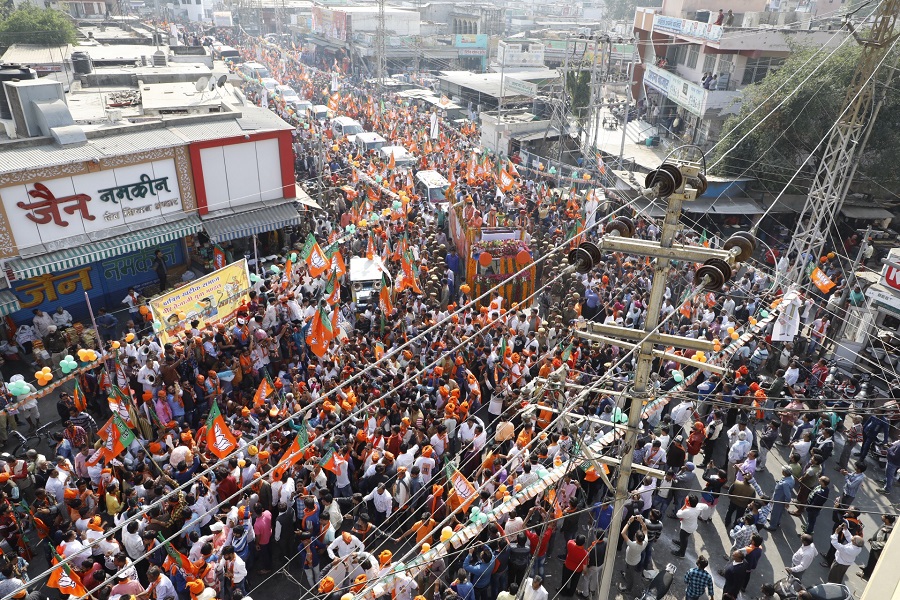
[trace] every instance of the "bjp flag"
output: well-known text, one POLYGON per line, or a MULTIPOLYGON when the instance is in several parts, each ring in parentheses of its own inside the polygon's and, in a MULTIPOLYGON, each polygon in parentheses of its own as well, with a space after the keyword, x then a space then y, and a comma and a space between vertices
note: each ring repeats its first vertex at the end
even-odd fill
POLYGON ((451 467, 448 466, 448 475, 452 488, 447 498, 447 502, 453 511, 466 512, 471 504, 478 496, 476 489, 458 469, 453 468, 451 473, 451 467))
POLYGON ((381 288, 379 292, 379 297, 380 307, 384 316, 389 318, 393 311, 393 307, 391 299, 391 293, 384 275, 382 276, 381 288))
POLYGON ((301 434, 298 433, 288 450, 279 462, 272 472, 271 481, 281 481, 285 473, 296 463, 303 458, 305 448, 303 447, 307 444, 301 444, 301 434))
POLYGON ((318 244, 314 235, 310 233, 301 252, 301 257, 306 262, 309 267, 311 277, 317 277, 326 271, 330 266, 330 261, 318 244))
POLYGON ((218 407, 214 399, 206 424, 206 430, 207 448, 220 459, 224 458, 233 452, 237 448, 237 443, 218 407))
POLYGON ((325 357, 330 341, 334 338, 334 334, 332 324, 328 317, 324 306, 320 305, 313 317, 309 333, 306 340, 314 354, 320 358, 325 357))
POLYGON ((54 549, 53 553, 52 564, 58 566, 52 570, 47 582, 48 586, 58 589, 63 596, 72 596, 79 598, 87 596, 88 591, 84 586, 79 576, 65 563, 61 563, 61 558, 54 549))
POLYGON ((254 406, 263 406, 268 396, 275 392, 274 386, 269 379, 267 374, 262 380, 254 396, 254 406))

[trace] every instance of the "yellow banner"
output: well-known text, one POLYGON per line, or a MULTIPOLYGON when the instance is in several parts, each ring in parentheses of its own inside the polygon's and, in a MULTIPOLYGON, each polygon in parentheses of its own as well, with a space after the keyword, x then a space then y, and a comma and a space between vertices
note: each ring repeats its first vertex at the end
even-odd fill
POLYGON ((154 325, 163 343, 170 343, 176 340, 178 334, 190 328, 190 324, 194 319, 200 322, 200 329, 221 323, 229 323, 235 319, 239 307, 247 301, 250 284, 246 259, 241 260, 201 277, 178 288, 151 299, 150 306, 154 320, 163 326, 154 325))

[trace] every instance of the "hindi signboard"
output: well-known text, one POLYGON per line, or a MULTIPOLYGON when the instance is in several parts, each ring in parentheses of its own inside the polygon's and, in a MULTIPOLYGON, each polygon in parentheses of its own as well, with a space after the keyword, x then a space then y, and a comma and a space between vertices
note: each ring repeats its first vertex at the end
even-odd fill
POLYGON ((538 88, 536 84, 509 77, 503 77, 503 96, 516 95, 520 95, 527 96, 532 98, 537 96, 538 88))
POLYGON ((203 276, 180 287, 151 299, 150 306, 154 321, 162 325, 161 329, 155 325, 163 343, 170 343, 175 340, 178 334, 190 328, 190 324, 194 319, 200 322, 199 329, 222 323, 229 323, 235 319, 239 307, 247 301, 250 284, 246 260, 242 259, 203 276))

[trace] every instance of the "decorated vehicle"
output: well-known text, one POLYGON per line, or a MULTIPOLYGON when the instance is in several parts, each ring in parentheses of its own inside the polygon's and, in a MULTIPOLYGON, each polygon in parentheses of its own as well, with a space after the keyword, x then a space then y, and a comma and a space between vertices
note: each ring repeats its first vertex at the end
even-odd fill
MULTIPOLYGON (((463 264, 465 281, 471 289, 469 296, 478 297, 498 284, 502 284, 498 291, 504 301, 503 306, 507 307, 514 303, 523 303, 534 291, 536 272, 527 232, 523 225, 488 225, 470 197, 463 201, 452 205, 449 214, 450 234, 463 264)), ((485 297, 481 303, 488 306, 490 299, 485 297)))

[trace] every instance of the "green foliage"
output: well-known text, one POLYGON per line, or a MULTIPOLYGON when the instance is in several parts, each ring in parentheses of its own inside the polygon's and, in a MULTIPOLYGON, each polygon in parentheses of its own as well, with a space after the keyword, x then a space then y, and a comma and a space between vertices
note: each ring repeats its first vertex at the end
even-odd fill
POLYGON ((573 115, 581 122, 589 116, 588 111, 584 110, 588 105, 590 101, 590 71, 569 72, 566 81, 566 90, 569 97, 571 114, 573 115))
MULTIPOLYGON (((803 194, 807 192, 826 144, 820 142, 847 106, 850 99, 847 92, 862 51, 857 44, 847 43, 830 58, 795 94, 791 94, 815 66, 827 56, 831 49, 805 47, 797 48, 778 71, 770 73, 759 83, 746 87, 740 113, 728 119, 724 125, 722 139, 716 148, 712 163, 728 153, 712 172, 724 176, 751 176, 757 178, 759 185, 771 192, 777 192, 784 188, 799 167, 804 166, 787 192, 803 194)), ((895 166, 900 158, 896 149, 896 140, 900 132, 900 95, 887 88, 884 102, 859 164, 854 189, 874 186, 884 194, 885 189, 895 189, 899 178, 895 166)), ((896 65, 897 57, 890 57, 884 65, 896 65)), ((882 69, 876 78, 883 82, 887 69, 882 69)), ((878 98, 886 89, 879 86, 878 98)))
POLYGON ((21 43, 51 45, 59 45, 76 42, 76 30, 72 22, 66 14, 57 10, 38 8, 29 3, 25 3, 0 22, 0 46, 8 46, 14 43, 21 43))

